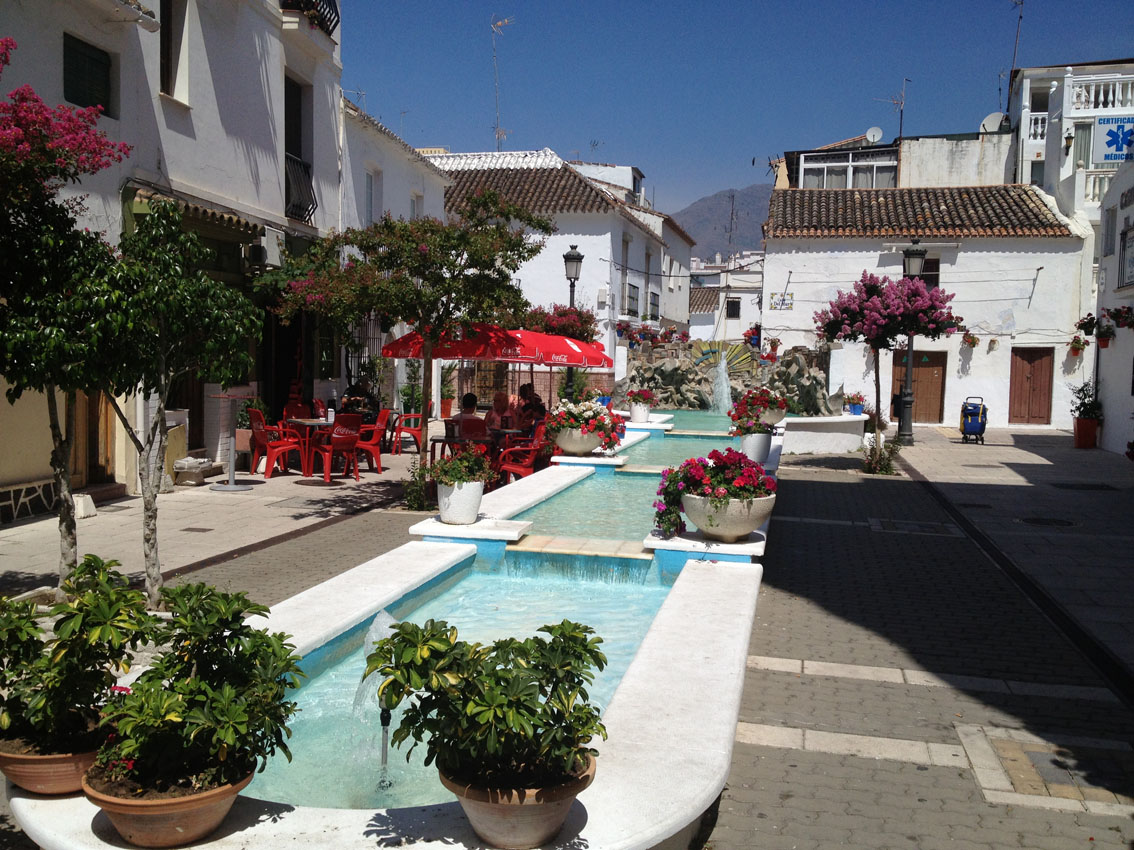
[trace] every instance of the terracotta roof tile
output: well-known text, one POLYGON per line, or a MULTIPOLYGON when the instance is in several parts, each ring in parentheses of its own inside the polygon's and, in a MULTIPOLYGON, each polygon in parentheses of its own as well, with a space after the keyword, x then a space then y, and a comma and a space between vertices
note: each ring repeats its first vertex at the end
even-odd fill
POLYGON ((782 189, 773 191, 767 220, 764 226, 765 238, 914 238, 1070 237, 1072 233, 1030 185, 996 185, 971 187, 881 189, 782 189))
POLYGON ((718 309, 720 289, 716 287, 698 287, 689 289, 689 310, 691 314, 714 313, 718 309))
POLYGON ((548 216, 563 213, 596 213, 617 211, 616 205, 603 193, 567 164, 554 168, 492 168, 448 171, 453 183, 446 191, 446 208, 451 211, 459 207, 465 198, 479 190, 492 189, 511 202, 524 207, 537 215, 548 216))

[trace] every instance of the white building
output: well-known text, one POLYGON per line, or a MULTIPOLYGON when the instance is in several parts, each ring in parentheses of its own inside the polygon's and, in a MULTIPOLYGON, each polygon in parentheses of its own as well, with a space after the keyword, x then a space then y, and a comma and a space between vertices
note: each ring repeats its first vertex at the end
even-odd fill
POLYGON ((1010 86, 1009 115, 1014 134, 1014 170, 1016 182, 1036 184, 1055 197, 1064 214, 1083 209, 1096 229, 1100 222, 1100 204, 1118 165, 1134 157, 1134 147, 1125 144, 1120 149, 1107 143, 1116 127, 1134 128, 1134 62, 1127 59, 1084 63, 1073 66, 1052 66, 1015 69, 1010 86))
MULTIPOLYGON (((1134 164, 1126 163, 1116 172, 1102 201, 1102 228, 1099 239, 1098 300, 1096 315, 1102 317, 1107 310, 1134 309, 1134 164)), ((1134 327, 1116 328, 1116 335, 1107 348, 1101 349, 1096 345, 1086 351, 1096 359, 1099 395, 1103 408, 1104 423, 1100 432, 1099 445, 1109 451, 1124 453, 1134 434, 1134 327)))
POLYGON ((742 251, 723 259, 718 253, 713 262, 706 263, 694 257, 691 273, 692 287, 689 294, 690 332, 692 339, 739 341, 746 330, 762 323, 761 302, 762 298, 764 251, 742 251))
MULTIPOLYGON (((669 290, 662 273, 667 255, 688 266, 688 249, 678 254, 672 247, 681 242, 692 243, 668 218, 620 200, 614 192, 601 188, 548 148, 539 151, 448 154, 429 157, 454 180, 446 194, 449 200, 464 198, 480 189, 493 189, 512 202, 554 221, 555 231, 540 254, 522 266, 516 276, 527 299, 536 305, 568 304, 569 287, 564 275, 563 256, 573 244, 585 256, 575 291, 575 305, 593 310, 598 321, 598 340, 615 359, 614 378, 621 377, 625 370, 625 350, 618 351, 615 329, 617 321, 648 321, 655 326, 685 320, 669 317, 662 312, 663 290, 669 290), (672 234, 672 244, 663 234, 672 234)), ((687 291, 688 282, 679 274, 670 279, 687 291)))
MULTIPOLYGON (((922 278, 955 294, 953 309, 981 342, 975 350, 962 346, 959 335, 934 341, 915 339, 914 423, 930 424, 953 423, 966 396, 982 396, 989 409, 989 425, 1049 425, 1071 427, 1069 386, 1091 377, 1089 359, 1070 355, 1067 343, 1074 332, 1074 321, 1093 305, 1090 253, 1083 250, 1093 234, 1083 219, 1061 215, 1050 197, 1030 186, 978 186, 954 188, 835 189, 775 189, 764 231, 766 242, 763 297, 765 334, 780 337, 785 347, 816 344, 813 313, 826 307, 839 290, 849 290, 865 271, 895 279, 902 277, 902 249, 916 239, 929 250, 922 278)), ((830 390, 860 391, 873 399, 873 363, 864 345, 837 346, 831 357, 830 390)), ((900 390, 904 353, 881 353, 883 406, 900 390)))

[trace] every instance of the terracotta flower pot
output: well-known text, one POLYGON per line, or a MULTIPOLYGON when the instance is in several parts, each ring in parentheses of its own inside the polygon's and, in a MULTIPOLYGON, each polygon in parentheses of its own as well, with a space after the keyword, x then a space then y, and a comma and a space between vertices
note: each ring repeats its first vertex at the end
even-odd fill
POLYGON ((585 456, 590 454, 601 445, 602 439, 600 435, 595 433, 585 433, 580 430, 564 430, 559 432, 556 437, 556 443, 565 454, 575 456, 585 456))
POLYGON ((75 793, 82 789, 82 776, 94 763, 98 751, 45 755, 0 753, 0 771, 17 786, 34 793, 51 795, 75 793))
POLYGON ((210 834, 218 827, 230 810, 238 793, 254 778, 252 772, 241 781, 197 794, 176 798, 145 800, 121 798, 104 794, 91 788, 84 777, 82 784, 83 793, 90 801, 104 811, 121 837, 134 846, 159 848, 180 846, 191 843, 210 834))
POLYGON ((1098 337, 1096 340, 1099 348, 1104 349, 1108 348, 1112 337, 1098 337))
POLYGON ((596 766, 594 758, 588 755, 587 767, 581 777, 571 779, 562 784, 544 788, 518 790, 485 788, 456 782, 439 771, 440 780, 445 787, 456 795, 475 833, 489 846, 506 850, 528 850, 545 844, 558 834, 577 795, 589 786, 594 779, 596 766))
POLYGON ((1095 448, 1097 443, 1097 433, 1099 422, 1097 419, 1076 417, 1073 420, 1074 447, 1086 449, 1091 448, 1095 448))
POLYGON ((1070 348, 1070 355, 1073 357, 1078 357, 1081 353, 1081 349, 1075 348, 1070 348))
POLYGON ((738 542, 748 537, 750 533, 762 526, 770 518, 775 502, 776 494, 750 499, 729 499, 724 505, 714 506, 708 496, 682 495, 682 507, 687 517, 705 537, 723 542, 738 542))
POLYGON ((438 483, 437 490, 440 521, 447 524, 466 525, 477 522, 485 484, 481 480, 450 485, 438 483))
POLYGON ((442 399, 440 403, 440 411, 442 419, 448 419, 452 414, 452 410, 454 403, 454 399, 442 399))

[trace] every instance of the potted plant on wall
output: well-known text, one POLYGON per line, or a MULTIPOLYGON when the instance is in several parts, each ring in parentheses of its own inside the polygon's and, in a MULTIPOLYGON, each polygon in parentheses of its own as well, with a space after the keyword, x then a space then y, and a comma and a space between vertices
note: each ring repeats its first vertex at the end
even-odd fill
POLYGON ((1090 380, 1071 388, 1073 398, 1071 410, 1073 416, 1074 448, 1094 448, 1097 443, 1097 432, 1103 418, 1102 405, 1097 393, 1097 382, 1090 380))
POLYGON ((1105 349, 1109 347, 1110 341, 1116 336, 1116 330, 1114 325, 1109 323, 1099 322, 1095 335, 1097 343, 1100 349, 1105 349))
POLYGON ((440 519, 442 523, 466 525, 477 521, 485 484, 494 480, 497 476, 490 463, 487 454, 487 446, 477 443, 468 443, 457 447, 451 455, 437 459, 429 468, 429 474, 437 484, 437 494, 440 519))
POLYGON ((1089 346, 1089 342, 1083 337, 1077 334, 1076 333, 1068 344, 1071 356, 1076 357, 1080 356, 1081 352, 1089 346))
POLYGON ((127 692, 117 694, 102 710, 102 727, 111 733, 83 780, 84 795, 103 810, 123 839, 140 847, 166 847, 190 843, 212 832, 224 818, 238 794, 278 748, 290 759, 285 742, 287 723, 297 706, 288 696, 302 674, 286 635, 253 628, 247 618, 268 613, 268 608, 250 602, 244 593, 224 593, 202 583, 162 589, 162 601, 172 617, 155 629, 154 643, 166 648, 127 692))
POLYGON ((412 738, 409 754, 418 743, 426 744, 425 765, 436 764, 442 784, 456 795, 476 834, 493 848, 533 848, 548 842, 559 832, 576 795, 594 779, 596 751, 588 745, 596 737, 607 738, 597 707, 590 703, 587 688, 607 661, 591 628, 567 620, 538 629, 549 636, 499 640, 488 646, 458 640, 458 630, 444 621, 427 620, 424 624, 402 623, 393 626, 394 634, 377 642, 368 657, 364 678, 376 673, 384 677, 378 689, 379 703, 391 709, 413 696, 392 738, 395 747, 412 738))
POLYGON ((563 402, 549 414, 546 420, 546 433, 565 454, 579 456, 588 455, 598 448, 609 450, 620 444, 625 422, 621 417, 595 402, 588 401, 579 403, 563 402))
POLYGON ((970 349, 975 349, 979 344, 979 339, 975 334, 970 331, 966 330, 962 337, 962 345, 970 349))
POLYGON ((630 422, 635 423, 644 423, 649 421, 650 409, 657 399, 654 393, 648 389, 635 389, 627 392, 627 400, 630 406, 630 422))
POLYGON ((745 538, 768 520, 774 507, 777 481, 759 464, 731 448, 723 452, 714 449, 706 458, 689 458, 678 467, 665 469, 657 495, 662 498, 655 503, 655 526, 664 538, 682 533, 686 528, 682 512, 695 524, 703 536, 723 542, 735 542, 745 538))
POLYGON ((131 652, 148 638, 152 618, 146 612, 146 594, 130 587, 127 578, 113 568, 119 564, 88 553, 60 588, 67 598, 50 609, 54 636, 44 643, 33 602, 16 602, 0 597, 0 717, 0 769, 14 783, 30 791, 47 795, 80 791, 82 773, 94 763, 96 754, 107 734, 98 728, 99 710, 119 672, 130 669, 131 652))
POLYGON ((848 412, 852 415, 862 415, 865 404, 865 398, 864 393, 856 392, 845 395, 844 401, 848 408, 848 412))
POLYGON ((760 338, 761 331, 759 326, 754 325, 744 331, 742 335, 746 343, 755 348, 759 348, 761 343, 760 338))

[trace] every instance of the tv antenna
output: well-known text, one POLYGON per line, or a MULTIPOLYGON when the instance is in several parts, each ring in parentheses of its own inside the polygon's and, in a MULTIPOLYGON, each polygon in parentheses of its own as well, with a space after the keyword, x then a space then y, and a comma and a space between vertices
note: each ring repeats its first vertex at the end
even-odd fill
POLYGON ((906 84, 912 81, 910 78, 903 78, 903 85, 899 94, 886 98, 875 98, 876 101, 886 102, 890 102, 899 113, 899 129, 898 138, 901 139, 903 135, 904 113, 904 108, 906 100, 906 84))
POLYGON ((494 74, 496 118, 494 132, 497 152, 502 151, 502 141, 510 131, 503 129, 500 125, 499 80, 496 40, 498 34, 502 35, 503 27, 511 24, 516 20, 512 17, 498 19, 494 19, 491 24, 492 38, 492 49, 494 74))
POLYGON ((597 148, 603 144, 603 140, 593 139, 589 143, 590 154, 592 158, 597 148))
POLYGON ((1011 0, 1012 4, 1018 9, 1018 15, 1016 35, 1015 39, 1011 71, 1015 71, 1017 58, 1019 40, 1022 23, 1024 0, 1011 0))
POLYGON ((361 90, 349 90, 343 89, 344 94, 349 94, 356 95, 361 102, 358 104, 364 113, 366 113, 366 92, 361 90))

